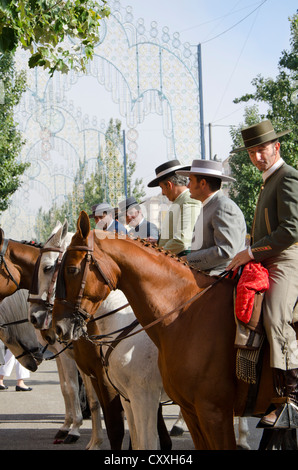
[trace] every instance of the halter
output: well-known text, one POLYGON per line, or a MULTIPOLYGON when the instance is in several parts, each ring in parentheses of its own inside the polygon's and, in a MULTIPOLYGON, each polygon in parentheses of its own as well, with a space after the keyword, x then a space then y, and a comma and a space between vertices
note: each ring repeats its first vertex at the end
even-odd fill
POLYGON ((86 282, 89 266, 92 262, 94 264, 102 277, 106 285, 109 287, 110 291, 116 289, 116 285, 103 270, 93 255, 94 247, 94 233, 92 230, 88 238, 88 246, 68 246, 62 260, 61 266, 63 263, 64 265, 66 252, 71 251, 86 251, 85 260, 85 265, 79 293, 76 301, 72 302, 65 299, 66 292, 65 291, 65 284, 63 276, 63 266, 62 265, 59 273, 57 284, 56 297, 55 302, 72 307, 75 318, 80 324, 93 316, 81 307, 82 300, 86 282))
POLYGON ((4 238, 3 243, 0 253, 0 267, 3 263, 5 267, 10 279, 13 281, 17 288, 18 289, 19 289, 19 285, 11 273, 5 260, 5 256, 7 248, 9 241, 9 239, 5 239, 4 238))

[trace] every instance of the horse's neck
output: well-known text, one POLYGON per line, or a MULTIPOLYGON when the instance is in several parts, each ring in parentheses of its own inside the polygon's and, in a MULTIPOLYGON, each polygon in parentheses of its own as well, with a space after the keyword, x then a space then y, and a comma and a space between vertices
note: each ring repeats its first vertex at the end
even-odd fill
MULTIPOLYGON (((135 316, 130 306, 129 306, 117 312, 112 314, 97 321, 97 324, 101 334, 106 334, 128 325, 135 320, 135 316)), ((120 290, 116 290, 111 292, 98 309, 94 317, 98 317, 114 310, 127 304, 127 300, 124 294, 120 290)))
POLYGON ((24 289, 30 289, 35 265, 40 252, 38 248, 31 246, 23 244, 20 242, 11 242, 9 258, 19 271, 21 276, 20 281, 20 287, 24 289))

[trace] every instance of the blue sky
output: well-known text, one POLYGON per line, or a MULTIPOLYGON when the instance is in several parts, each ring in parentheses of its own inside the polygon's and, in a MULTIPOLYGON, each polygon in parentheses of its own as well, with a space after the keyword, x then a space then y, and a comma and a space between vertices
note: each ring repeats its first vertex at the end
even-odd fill
MULTIPOLYGON (((223 159, 227 157, 231 148, 231 141, 228 126, 242 123, 245 104, 234 105, 233 99, 253 90, 251 80, 259 74, 265 77, 276 77, 278 70, 277 66, 282 50, 290 48, 290 23, 288 19, 297 11, 297 0, 224 0, 149 0, 120 0, 123 7, 131 6, 135 21, 140 18, 144 19, 145 25, 149 28, 151 21, 157 21, 159 30, 166 25, 171 34, 179 31, 181 42, 188 42, 192 45, 202 44, 203 87, 206 152, 208 158, 209 154, 208 143, 209 139, 208 124, 212 123, 212 153, 223 159)), ((136 176, 143 177, 145 187, 154 174, 154 168, 165 161, 163 144, 159 143, 160 133, 160 119, 151 115, 139 129, 139 149, 136 176), (148 137, 151 144, 148 147, 148 137)), ((147 190, 148 195, 153 195, 153 190, 147 190)), ((84 100, 86 106, 88 101, 85 95, 84 100)))

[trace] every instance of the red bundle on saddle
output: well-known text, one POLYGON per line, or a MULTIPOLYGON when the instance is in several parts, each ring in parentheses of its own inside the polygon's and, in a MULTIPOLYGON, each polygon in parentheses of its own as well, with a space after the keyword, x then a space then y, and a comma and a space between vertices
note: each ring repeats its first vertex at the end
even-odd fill
POLYGON ((269 275, 267 269, 263 267, 260 263, 248 262, 244 267, 237 286, 237 292, 235 306, 235 312, 238 319, 245 323, 249 322, 253 310, 255 293, 260 292, 265 292, 269 287, 269 275))

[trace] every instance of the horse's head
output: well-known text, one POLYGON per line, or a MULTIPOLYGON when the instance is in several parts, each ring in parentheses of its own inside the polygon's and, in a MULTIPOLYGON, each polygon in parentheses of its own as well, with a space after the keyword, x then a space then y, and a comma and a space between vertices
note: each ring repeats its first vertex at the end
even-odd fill
POLYGON ((28 293, 27 290, 19 290, 11 296, 4 299, 0 305, 0 324, 9 324, 4 327, 0 327, 0 338, 6 346, 13 354, 23 366, 33 372, 36 371, 43 358, 40 347, 33 326, 28 322, 13 324, 13 322, 26 319, 28 310, 27 297, 28 293))
POLYGON ((52 308, 54 301, 57 277, 61 259, 64 252, 70 241, 73 234, 68 232, 68 224, 66 220, 63 225, 58 222, 51 235, 41 250, 39 258, 36 265, 29 297, 30 306, 29 307, 29 319, 36 329, 47 329, 51 326, 52 316, 52 308))
POLYGON ((96 311, 101 302, 106 298, 109 293, 115 286, 110 283, 110 278, 106 273, 109 269, 108 265, 109 261, 108 257, 97 248, 94 244, 94 232, 90 232, 90 223, 89 218, 86 212, 82 211, 77 222, 77 231, 74 236, 63 257, 57 283, 57 288, 53 311, 53 324, 59 337, 65 341, 78 339, 86 330, 86 322, 96 311), (93 255, 95 249, 96 251, 96 260, 93 255))

